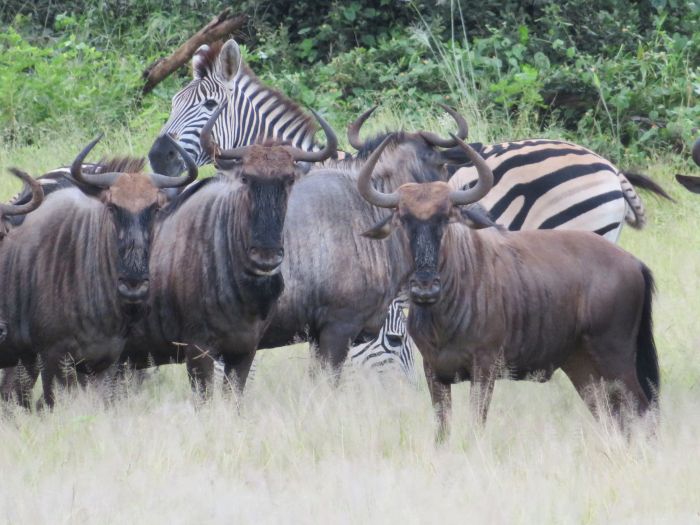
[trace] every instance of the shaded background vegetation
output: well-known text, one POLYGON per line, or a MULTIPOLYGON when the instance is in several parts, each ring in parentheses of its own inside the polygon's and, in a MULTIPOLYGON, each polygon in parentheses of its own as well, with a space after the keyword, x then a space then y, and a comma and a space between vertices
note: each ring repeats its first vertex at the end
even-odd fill
POLYGON ((302 103, 322 110, 339 129, 368 105, 379 101, 409 115, 421 115, 432 101, 447 99, 488 124, 496 138, 522 138, 555 129, 557 134, 588 145, 613 157, 672 151, 683 153, 700 122, 700 0, 606 1, 599 0, 451 1, 346 0, 329 2, 320 0, 227 2, 140 0, 36 1, 7 0, 0 9, 0 131, 3 142, 20 145, 63 134, 67 127, 84 129, 87 134, 115 125, 132 127, 153 135, 167 118, 170 98, 190 75, 184 68, 141 101, 138 96, 143 68, 172 50, 226 6, 251 17, 240 39, 250 65, 266 81, 302 103))

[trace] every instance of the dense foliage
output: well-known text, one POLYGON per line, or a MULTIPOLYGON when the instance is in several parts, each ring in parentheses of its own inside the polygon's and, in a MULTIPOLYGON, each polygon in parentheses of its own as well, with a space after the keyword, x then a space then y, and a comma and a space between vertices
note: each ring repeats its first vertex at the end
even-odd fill
POLYGON ((0 132, 4 141, 25 143, 73 124, 92 128, 129 122, 156 128, 167 116, 169 99, 189 74, 184 70, 157 88, 154 94, 139 101, 140 75, 145 66, 183 41, 227 5, 250 15, 250 23, 241 37, 248 60, 261 77, 304 104, 322 109, 340 126, 371 102, 381 101, 412 113, 420 112, 430 101, 448 99, 470 110, 496 129, 493 136, 539 132, 556 125, 573 138, 605 151, 625 145, 632 151, 681 149, 689 142, 700 119, 700 0, 605 1, 601 0, 457 1, 346 0, 329 2, 313 0, 279 2, 246 0, 237 3, 191 0, 169 3, 158 0, 22 1, 8 0, 0 10, 0 132))

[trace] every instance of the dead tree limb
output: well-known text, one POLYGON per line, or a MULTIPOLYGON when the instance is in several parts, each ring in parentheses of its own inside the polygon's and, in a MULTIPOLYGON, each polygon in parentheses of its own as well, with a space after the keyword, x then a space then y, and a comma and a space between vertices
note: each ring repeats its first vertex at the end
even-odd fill
POLYGON ((199 47, 204 44, 209 44, 230 34, 242 28, 248 19, 246 15, 231 17, 230 8, 227 8, 191 37, 168 57, 159 59, 150 65, 143 73, 145 84, 141 91, 143 96, 152 91, 155 86, 176 70, 189 61, 199 47))

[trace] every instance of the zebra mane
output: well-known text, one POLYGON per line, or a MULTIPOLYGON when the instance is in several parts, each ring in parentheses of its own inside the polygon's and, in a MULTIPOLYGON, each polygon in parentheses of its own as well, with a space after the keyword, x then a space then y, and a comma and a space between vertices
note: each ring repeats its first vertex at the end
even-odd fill
MULTIPOLYGON (((275 100, 274 107, 284 106, 287 113, 292 113, 296 115, 290 122, 290 127, 292 122, 296 125, 303 125, 304 128, 313 130, 314 132, 318 129, 318 125, 313 117, 305 112, 298 104, 279 91, 263 83, 252 70, 245 61, 241 61, 241 79, 240 84, 241 88, 258 92, 262 90, 267 91, 268 97, 275 100)), ((205 49, 196 53, 198 59, 193 62, 194 71, 199 78, 205 78, 211 75, 214 70, 214 66, 223 46, 224 42, 220 40, 212 43, 205 49)))

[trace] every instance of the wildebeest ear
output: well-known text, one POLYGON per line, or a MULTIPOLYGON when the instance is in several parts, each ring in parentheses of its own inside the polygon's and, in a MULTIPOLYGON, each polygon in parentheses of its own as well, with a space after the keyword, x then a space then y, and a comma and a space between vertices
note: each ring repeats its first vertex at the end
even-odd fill
POLYGON ((378 223, 373 227, 369 230, 361 234, 366 237, 373 239, 383 239, 389 236, 392 232, 395 226, 395 222, 396 212, 394 211, 387 217, 378 223))
POLYGON ((677 174, 675 179, 688 190, 694 193, 700 193, 700 177, 688 176, 677 174))
POLYGON ((236 77, 241 69, 242 57, 240 49, 235 40, 231 39, 224 44, 217 59, 217 72, 223 82, 227 84, 232 82, 236 77))
POLYGON ((467 206, 453 208, 451 213, 450 222, 460 222, 468 226, 473 229, 481 229, 491 227, 498 227, 498 225, 490 218, 488 213, 484 207, 479 204, 472 204, 467 206))

